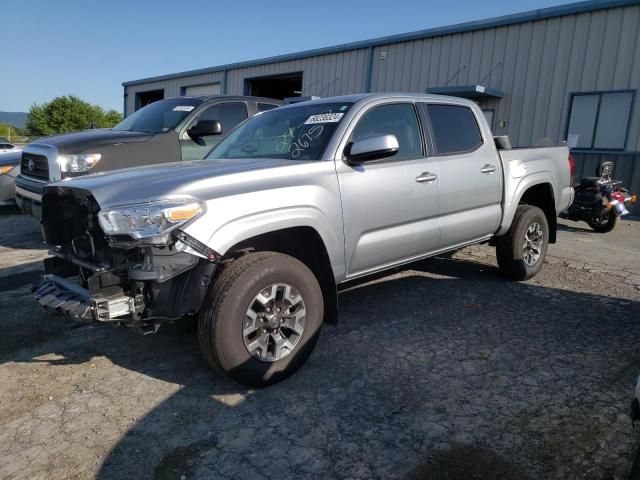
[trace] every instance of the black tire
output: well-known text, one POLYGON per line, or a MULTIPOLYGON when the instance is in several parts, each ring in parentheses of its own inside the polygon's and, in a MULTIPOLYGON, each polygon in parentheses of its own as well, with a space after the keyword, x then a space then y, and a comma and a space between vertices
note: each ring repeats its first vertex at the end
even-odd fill
POLYGON ((206 297, 198 319, 198 335, 201 351, 210 365, 238 383, 250 386, 266 386, 282 380, 300 368, 312 352, 319 337, 324 311, 322 291, 316 277, 306 265, 293 257, 273 252, 258 252, 246 255, 226 265, 214 282, 206 297), (303 299, 306 314, 304 329, 291 352, 282 358, 269 362, 254 358, 245 345, 243 326, 247 312, 257 294, 272 284, 285 283, 295 288, 303 299))
POLYGON ((601 233, 606 233, 612 231, 616 226, 618 221, 618 217, 612 209, 609 213, 604 221, 599 222, 591 221, 588 222, 589 226, 595 231, 601 233))
POLYGON ((530 279, 538 273, 542 267, 545 258, 549 240, 549 228, 545 214, 540 208, 529 205, 518 205, 512 223, 507 233, 496 238, 496 253, 500 272, 511 279, 519 281, 530 279), (523 246, 526 240, 526 231, 537 222, 542 232, 542 244, 538 258, 532 265, 525 262, 523 246))

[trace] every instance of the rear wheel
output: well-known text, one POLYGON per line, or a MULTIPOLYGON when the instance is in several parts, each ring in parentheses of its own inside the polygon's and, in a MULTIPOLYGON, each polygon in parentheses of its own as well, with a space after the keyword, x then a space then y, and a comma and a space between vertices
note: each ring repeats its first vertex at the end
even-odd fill
POLYGON ((295 372, 310 355, 318 339, 323 316, 323 297, 317 279, 308 267, 293 257, 272 252, 260 252, 246 255, 226 266, 217 278, 206 299, 198 320, 198 336, 201 349, 208 362, 236 382, 252 386, 264 386, 280 381, 295 372))
POLYGON ((499 268, 501 273, 514 280, 526 280, 536 275, 542 267, 548 246, 549 236, 548 222, 544 213, 540 208, 529 205, 518 205, 511 226, 506 234, 496 239, 496 251, 499 268))
POLYGON ((595 231, 601 233, 606 233, 612 231, 615 227, 618 221, 618 217, 612 208, 608 213, 601 217, 592 220, 588 222, 589 226, 595 231))

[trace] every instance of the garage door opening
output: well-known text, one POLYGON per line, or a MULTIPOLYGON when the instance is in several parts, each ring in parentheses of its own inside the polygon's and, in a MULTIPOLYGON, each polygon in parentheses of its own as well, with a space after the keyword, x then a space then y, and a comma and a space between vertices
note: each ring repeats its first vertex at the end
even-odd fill
POLYGON ((164 89, 160 89, 158 90, 154 90, 136 93, 136 110, 156 101, 164 99, 164 89))
POLYGON ((182 87, 182 96, 191 96, 214 95, 220 95, 221 91, 220 83, 211 83, 209 84, 205 84, 189 86, 182 87))
POLYGON ((283 99, 289 97, 300 96, 302 89, 303 72, 299 72, 286 74, 269 76, 249 79, 245 79, 245 91, 248 95, 272 98, 277 99, 283 99))

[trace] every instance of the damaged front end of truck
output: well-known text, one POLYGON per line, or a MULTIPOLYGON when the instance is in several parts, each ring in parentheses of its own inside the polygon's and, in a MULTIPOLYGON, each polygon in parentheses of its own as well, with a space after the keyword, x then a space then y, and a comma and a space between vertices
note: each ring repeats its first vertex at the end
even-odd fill
POLYGON ((40 304, 50 313, 62 314, 79 321, 95 321, 137 328, 145 333, 155 332, 161 324, 196 314, 199 310, 220 258, 218 254, 184 232, 179 228, 198 218, 206 208, 205 204, 191 198, 181 198, 143 203, 102 210, 89 190, 54 186, 46 188, 43 203, 43 218, 42 225, 45 242, 51 246, 52 257, 44 261, 45 274, 33 290, 40 304))

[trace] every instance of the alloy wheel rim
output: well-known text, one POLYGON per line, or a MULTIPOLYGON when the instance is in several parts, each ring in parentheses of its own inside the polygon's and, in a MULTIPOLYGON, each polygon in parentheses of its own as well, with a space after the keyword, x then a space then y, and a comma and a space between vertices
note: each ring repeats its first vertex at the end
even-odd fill
POLYGON ((291 354, 299 342, 305 329, 306 311, 304 301, 299 291, 289 284, 283 283, 276 283, 262 289, 251 302, 245 314, 243 324, 243 339, 246 348, 253 358, 265 362, 275 362, 291 354))
POLYGON ((529 266, 535 265, 539 260, 541 255, 543 244, 543 232, 540 223, 534 222, 529 226, 525 232, 525 239, 523 245, 523 261, 529 266))

